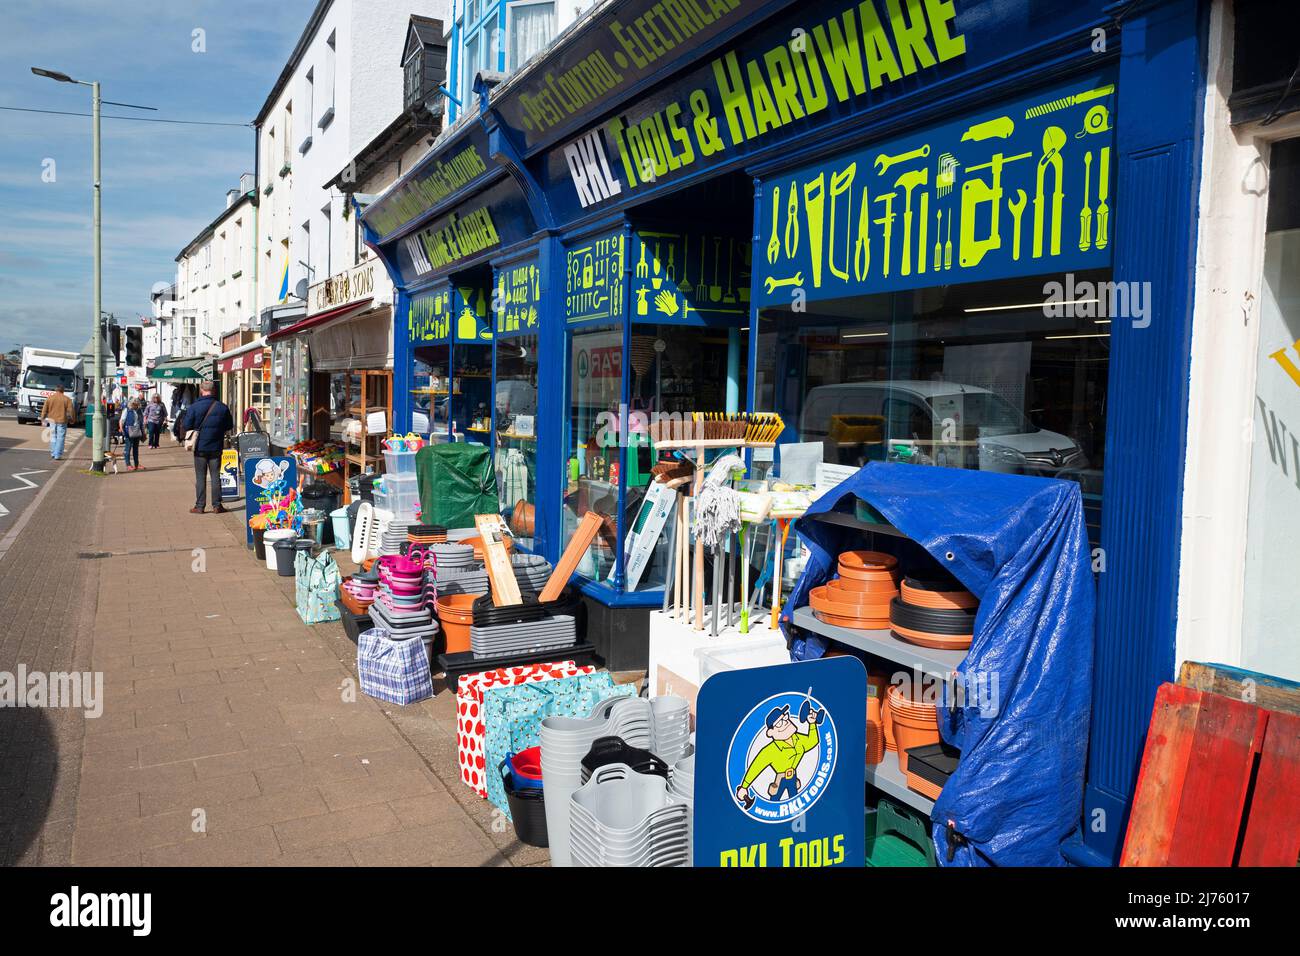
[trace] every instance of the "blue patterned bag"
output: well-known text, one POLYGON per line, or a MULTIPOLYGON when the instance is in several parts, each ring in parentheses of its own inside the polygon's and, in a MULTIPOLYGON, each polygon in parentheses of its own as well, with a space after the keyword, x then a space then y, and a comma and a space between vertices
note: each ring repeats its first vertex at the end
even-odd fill
POLYGON ((385 628, 371 628, 361 633, 358 641, 357 664, 362 692, 372 697, 402 706, 434 696, 428 658, 423 642, 417 638, 396 641, 385 628))
MULTIPOLYGON (((484 749, 487 767, 496 767, 509 755, 540 744, 540 727, 543 720, 550 716, 587 717, 598 702, 611 697, 634 696, 636 688, 633 684, 616 685, 608 672, 598 672, 539 682, 484 690, 483 709, 485 722, 484 749)), ((486 778, 489 801, 511 818, 501 774, 488 772, 486 778)))

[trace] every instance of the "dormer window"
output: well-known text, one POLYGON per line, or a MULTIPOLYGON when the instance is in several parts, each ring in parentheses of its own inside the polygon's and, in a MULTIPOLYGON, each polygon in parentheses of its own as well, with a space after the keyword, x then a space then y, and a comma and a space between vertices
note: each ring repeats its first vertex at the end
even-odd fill
POLYGON ((439 110, 442 106, 441 98, 436 95, 438 88, 446 81, 447 50, 443 35, 443 21, 426 17, 412 16, 409 22, 402 63, 404 76, 403 108, 407 111, 419 110, 424 103, 437 103, 439 110))

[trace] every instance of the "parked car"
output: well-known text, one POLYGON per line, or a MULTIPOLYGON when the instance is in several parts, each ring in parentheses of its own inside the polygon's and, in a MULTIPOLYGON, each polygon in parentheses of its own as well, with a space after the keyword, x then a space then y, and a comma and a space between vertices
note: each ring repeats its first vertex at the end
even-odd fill
POLYGON ((987 388, 946 381, 895 380, 819 386, 811 389, 804 404, 800 429, 801 441, 823 441, 825 461, 859 465, 869 460, 887 460, 1054 477, 1064 469, 1077 470, 1088 466, 1087 458, 1077 443, 1065 435, 1037 427, 1017 408, 987 388))

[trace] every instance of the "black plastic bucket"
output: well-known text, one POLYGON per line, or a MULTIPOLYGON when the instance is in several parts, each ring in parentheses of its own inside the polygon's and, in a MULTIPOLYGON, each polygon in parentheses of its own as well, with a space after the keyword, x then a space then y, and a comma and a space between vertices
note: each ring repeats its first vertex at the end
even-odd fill
POLYGON ((515 791, 506 760, 502 760, 499 766, 516 835, 520 842, 540 848, 549 847, 543 793, 541 789, 515 791))
POLYGON ((275 541, 274 547, 277 575, 282 576, 295 576, 296 539, 287 538, 275 541))
POLYGON ((265 529, 260 527, 253 528, 253 546, 256 558, 259 562, 265 562, 266 556, 264 538, 265 529))

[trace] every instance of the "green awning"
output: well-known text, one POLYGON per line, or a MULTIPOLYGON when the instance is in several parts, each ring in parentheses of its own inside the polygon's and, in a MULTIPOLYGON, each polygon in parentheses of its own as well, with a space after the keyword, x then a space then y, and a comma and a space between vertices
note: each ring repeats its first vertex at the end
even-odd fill
POLYGON ((149 379, 182 382, 197 382, 212 380, 213 364, 210 358, 195 357, 175 359, 164 361, 149 372, 149 379))

